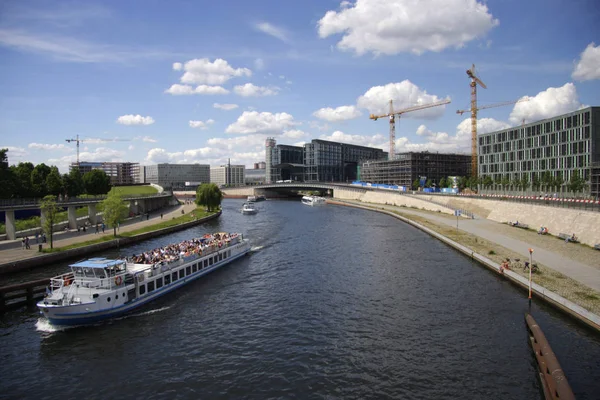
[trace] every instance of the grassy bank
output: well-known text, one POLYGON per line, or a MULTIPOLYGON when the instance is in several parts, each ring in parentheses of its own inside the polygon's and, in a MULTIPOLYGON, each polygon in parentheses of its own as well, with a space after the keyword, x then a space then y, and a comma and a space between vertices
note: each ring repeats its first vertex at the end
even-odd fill
POLYGON ((121 196, 142 195, 150 195, 158 193, 157 189, 151 186, 147 186, 124 186, 112 187, 110 192, 118 192, 121 196))
MULTIPOLYGON (((512 260, 521 259, 520 264, 512 263, 512 271, 527 278, 529 275, 528 271, 523 271, 523 262, 527 260, 522 255, 493 242, 488 241, 477 236, 460 230, 448 225, 443 225, 432 221, 425 216, 419 216, 406 212, 402 212, 402 207, 396 211, 389 211, 418 223, 470 249, 474 252, 482 255, 499 264, 508 257, 512 260)), ((536 261, 539 269, 533 276, 533 281, 551 291, 596 314, 600 314, 600 293, 563 274, 552 269, 536 261)), ((373 209, 381 210, 383 207, 367 203, 360 204, 373 209)), ((440 216, 440 213, 419 210, 419 212, 440 216)))
POLYGON ((170 220, 163 220, 157 224, 126 232, 118 233, 117 236, 107 235, 91 240, 60 247, 56 247, 52 249, 47 248, 42 250, 45 253, 54 253, 104 242, 107 242, 115 239, 135 236, 141 234, 182 224, 206 217, 215 214, 215 212, 206 212, 202 206, 193 211, 170 220))

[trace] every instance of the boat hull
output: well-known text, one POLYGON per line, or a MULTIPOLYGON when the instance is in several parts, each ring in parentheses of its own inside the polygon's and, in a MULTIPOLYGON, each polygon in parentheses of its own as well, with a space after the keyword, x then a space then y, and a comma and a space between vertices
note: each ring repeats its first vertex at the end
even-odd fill
MULTIPOLYGON (((43 302, 38 303, 38 307, 45 311, 40 311, 50 324, 58 326, 72 326, 92 324, 124 315, 145 305, 175 290, 244 256, 250 252, 250 246, 246 241, 244 244, 245 248, 237 254, 216 263, 212 266, 208 268, 200 270, 188 276, 154 291, 150 294, 138 298, 111 309, 105 309, 97 311, 86 311, 86 306, 94 303, 64 306, 50 306, 43 304, 43 302)), ((180 266, 183 268, 199 260, 194 260, 180 266)))

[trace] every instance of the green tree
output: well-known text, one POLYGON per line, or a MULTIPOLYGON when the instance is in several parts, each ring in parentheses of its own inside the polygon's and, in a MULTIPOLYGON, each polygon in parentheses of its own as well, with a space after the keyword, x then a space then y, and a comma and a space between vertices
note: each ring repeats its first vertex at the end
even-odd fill
POLYGON ((9 150, 5 148, 0 150, 0 198, 7 199, 15 196, 16 182, 16 178, 13 169, 9 167, 7 152, 9 150))
POLYGON ((201 185, 197 188, 196 197, 196 204, 201 205, 207 207, 209 212, 217 209, 220 207, 223 196, 222 192, 216 184, 211 183, 201 185))
POLYGON ((540 182, 538 174, 535 172, 533 172, 532 175, 532 179, 531 184, 532 190, 536 190, 535 191, 539 190, 540 184, 540 182))
POLYGON ((431 179, 427 179, 425 185, 426 188, 430 188, 432 187, 432 183, 431 179))
POLYGON ((556 176, 554 179, 554 184, 556 187, 558 192, 559 191, 560 191, 562 186, 564 183, 564 179, 562 173, 563 172, 558 171, 556 176))
POLYGON ((56 203, 56 197, 52 195, 46 195, 43 199, 40 206, 42 213, 42 229, 47 235, 49 239, 50 243, 50 248, 53 249, 53 228, 57 218, 57 214, 59 210, 56 203))
POLYGON ((447 181, 445 177, 442 177, 439 182, 439 187, 442 188, 446 188, 447 186, 447 181))
POLYGON ((575 193, 580 192, 584 189, 584 188, 586 184, 584 178, 580 176, 579 171, 580 170, 573 170, 572 174, 571 179, 568 184, 568 189, 575 193))
POLYGON ((413 181, 412 186, 413 190, 418 190, 420 186, 420 182, 418 178, 413 181))
POLYGON ((68 174, 63 174, 63 181, 65 194, 70 197, 74 197, 78 196, 84 192, 84 187, 83 178, 81 173, 78 167, 73 167, 68 174))
POLYGON ((31 185, 36 197, 44 197, 48 194, 48 190, 46 184, 46 177, 51 173, 51 168, 45 164, 42 163, 35 166, 31 174, 31 185))
POLYGON ((92 195, 100 195, 105 194, 109 192, 111 187, 110 182, 110 178, 103 170, 95 169, 83 175, 83 181, 86 193, 92 195))
POLYGON ((447 181, 447 187, 449 188, 453 188, 454 186, 454 178, 453 178, 449 176, 446 181, 447 181))
POLYGON ((101 208, 103 211, 103 219, 109 226, 113 228, 113 235, 116 236, 116 231, 118 226, 125 218, 127 214, 128 208, 128 204, 122 200, 122 198, 118 191, 110 191, 107 197, 101 204, 101 208))
POLYGON ((46 186, 48 193, 57 196, 62 193, 63 187, 63 183, 62 178, 56 166, 51 167, 51 171, 46 178, 46 186))
POLYGON ((511 183, 510 179, 508 175, 505 175, 505 176, 501 178, 501 184, 504 190, 506 190, 510 184, 511 183))
POLYGON ((525 172, 522 176, 521 181, 520 181, 522 189, 525 191, 528 189, 529 185, 529 179, 527 174, 525 172))
POLYGON ((545 191, 548 191, 548 188, 552 187, 553 183, 553 178, 551 173, 549 172, 551 171, 545 171, 542 175, 541 179, 541 183, 544 188, 545 191))
POLYGON ((35 197, 31 182, 31 176, 34 166, 31 162, 21 162, 16 166, 10 167, 13 171, 15 177, 16 187, 16 197, 23 198, 30 198, 35 197))
POLYGON ((462 176, 457 178, 457 184, 459 191, 463 191, 467 186, 468 182, 466 177, 462 176))
POLYGON ((492 177, 488 175, 486 175, 483 179, 483 186, 487 189, 489 189, 493 184, 494 183, 492 177))

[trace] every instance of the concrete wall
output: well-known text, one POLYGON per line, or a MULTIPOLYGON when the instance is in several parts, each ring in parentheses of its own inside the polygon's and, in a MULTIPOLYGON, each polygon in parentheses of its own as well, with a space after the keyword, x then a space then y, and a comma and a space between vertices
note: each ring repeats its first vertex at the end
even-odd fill
POLYGON ((348 190, 335 188, 333 192, 334 199, 349 200, 356 200, 364 202, 380 204, 387 204, 399 206, 414 207, 421 209, 449 214, 453 214, 454 210, 437 204, 432 203, 418 197, 395 193, 391 192, 391 193, 375 191, 362 191, 359 189, 350 189, 348 190))

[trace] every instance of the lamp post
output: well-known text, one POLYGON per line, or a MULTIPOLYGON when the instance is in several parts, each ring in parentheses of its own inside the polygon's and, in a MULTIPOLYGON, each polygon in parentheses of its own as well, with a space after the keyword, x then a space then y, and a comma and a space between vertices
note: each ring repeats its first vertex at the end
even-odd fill
POLYGON ((529 294, 528 298, 529 300, 529 304, 531 304, 532 292, 532 271, 533 265, 532 260, 533 248, 529 248, 530 259, 529 270, 529 294))

